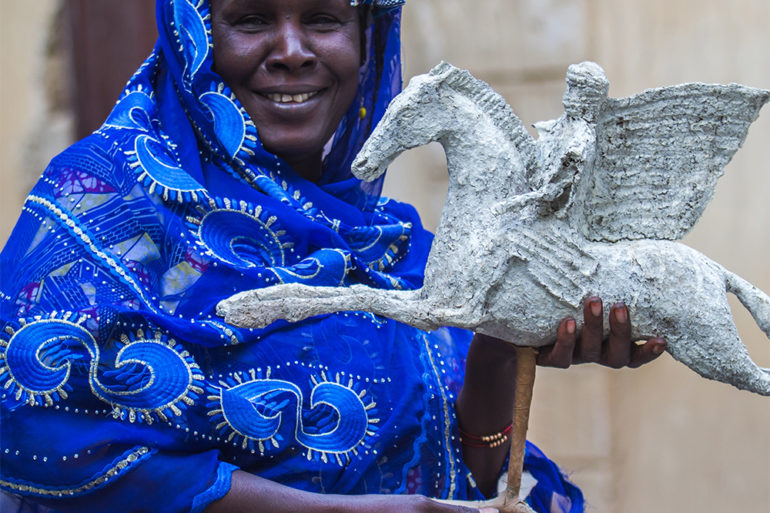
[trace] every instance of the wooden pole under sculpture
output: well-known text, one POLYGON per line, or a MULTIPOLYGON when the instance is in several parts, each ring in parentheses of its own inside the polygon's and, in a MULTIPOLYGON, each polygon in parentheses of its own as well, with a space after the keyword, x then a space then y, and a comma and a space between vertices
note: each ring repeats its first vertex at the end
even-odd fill
POLYGON ((537 349, 532 347, 516 346, 517 354, 517 375, 514 404, 513 427, 512 431, 508 475, 508 481, 504 497, 503 512, 508 513, 526 512, 533 511, 519 497, 521 486, 529 417, 536 372, 536 365, 537 349))

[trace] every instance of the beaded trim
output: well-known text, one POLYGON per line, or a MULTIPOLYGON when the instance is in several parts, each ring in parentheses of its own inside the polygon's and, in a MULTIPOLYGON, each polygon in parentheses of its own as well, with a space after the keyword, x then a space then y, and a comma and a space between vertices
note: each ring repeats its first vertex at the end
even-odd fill
POLYGON ((383 9, 389 9, 399 7, 405 4, 405 0, 351 0, 350 3, 351 6, 357 6, 361 5, 370 4, 376 8, 383 9))
POLYGON ((42 497, 59 497, 80 495, 98 488, 119 475, 133 468, 135 463, 142 461, 153 451, 147 447, 139 447, 129 453, 108 469, 100 476, 80 485, 76 485, 70 488, 46 488, 41 485, 30 484, 19 482, 6 481, 0 478, 0 487, 5 488, 13 492, 33 494, 42 497))

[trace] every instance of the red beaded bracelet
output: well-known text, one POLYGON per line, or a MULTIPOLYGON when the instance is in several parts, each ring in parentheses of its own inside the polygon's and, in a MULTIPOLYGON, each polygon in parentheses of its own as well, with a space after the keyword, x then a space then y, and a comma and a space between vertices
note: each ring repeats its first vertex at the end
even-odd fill
POLYGON ((507 427, 500 431, 489 435, 480 436, 472 435, 460 430, 460 442, 465 446, 477 448, 494 448, 503 445, 509 438, 512 428, 512 424, 509 424, 507 427))

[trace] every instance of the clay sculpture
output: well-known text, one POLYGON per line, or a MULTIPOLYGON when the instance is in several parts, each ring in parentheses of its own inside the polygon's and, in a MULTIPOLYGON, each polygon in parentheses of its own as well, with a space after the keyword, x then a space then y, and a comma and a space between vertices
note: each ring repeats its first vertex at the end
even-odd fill
POLYGON ((348 287, 311 287, 293 283, 242 293, 220 303, 218 311, 231 325, 262 327, 280 318, 291 321, 342 310, 365 310, 428 330, 444 325, 457 326, 501 338, 520 346, 542 346, 553 342, 558 321, 569 315, 581 320, 581 303, 592 294, 605 298, 605 304, 623 300, 633 314, 634 337, 665 336, 672 356, 704 377, 770 396, 770 371, 757 367, 740 341, 725 294, 734 293, 770 337, 770 296, 693 249, 675 242, 692 228, 710 199, 718 179, 769 96, 770 92, 738 85, 687 84, 645 91, 625 99, 608 98, 608 80, 599 65, 587 62, 569 67, 563 117, 536 125, 540 138, 534 140, 504 100, 487 85, 446 62, 426 74, 415 78, 393 104, 353 164, 356 175, 373 180, 402 151, 437 140, 445 147, 450 179, 448 197, 426 267, 424 286, 418 290, 384 291, 360 285, 348 287))

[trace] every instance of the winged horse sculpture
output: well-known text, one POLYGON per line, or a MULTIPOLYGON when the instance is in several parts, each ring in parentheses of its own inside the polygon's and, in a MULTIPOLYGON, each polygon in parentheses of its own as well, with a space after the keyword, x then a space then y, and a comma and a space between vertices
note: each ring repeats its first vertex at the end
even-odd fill
POLYGON ((278 319, 293 321, 334 311, 365 310, 428 330, 447 325, 470 329, 525 346, 542 346, 553 342, 558 321, 568 316, 581 319, 581 303, 591 295, 626 303, 634 314, 633 337, 665 336, 672 356, 703 376, 763 395, 770 395, 770 372, 755 365, 739 338, 725 293, 734 293, 770 337, 770 296, 695 250, 674 241, 690 231, 708 202, 723 168, 739 148, 770 92, 738 85, 689 84, 650 90, 625 99, 607 98, 608 80, 599 65, 588 62, 569 67, 562 118, 536 124, 540 137, 535 141, 502 98, 483 82, 444 62, 427 74, 416 77, 394 101, 354 163, 354 173, 363 179, 374 180, 401 151, 435 141, 444 145, 449 171, 449 192, 426 267, 422 289, 386 291, 363 286, 327 287, 287 284, 241 293, 220 303, 218 311, 231 324, 260 328, 278 319))

